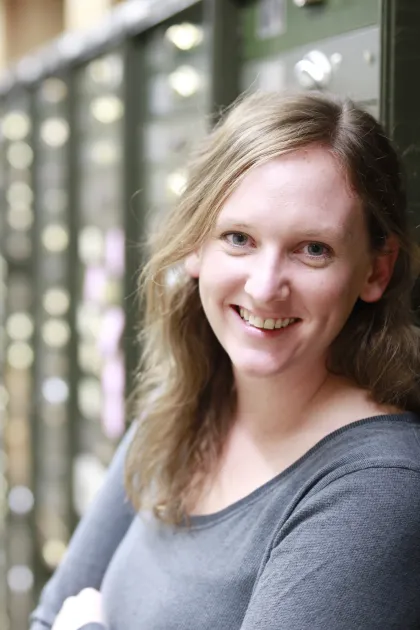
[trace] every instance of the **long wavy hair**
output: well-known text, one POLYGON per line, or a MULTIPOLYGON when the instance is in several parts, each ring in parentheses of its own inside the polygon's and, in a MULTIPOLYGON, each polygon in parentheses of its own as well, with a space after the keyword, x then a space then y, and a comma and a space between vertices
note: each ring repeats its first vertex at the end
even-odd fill
POLYGON ((203 243, 208 236, 225 201, 250 170, 285 153, 313 144, 324 146, 336 157, 363 204, 372 251, 383 251, 387 236, 396 235, 400 248, 391 280, 382 298, 376 303, 357 302, 346 324, 331 348, 328 369, 349 379, 370 391, 377 402, 420 412, 420 363, 419 338, 410 307, 410 294, 413 283, 413 244, 410 238, 400 162, 378 121, 349 101, 316 93, 289 95, 258 93, 241 97, 228 111, 194 154, 188 173, 188 183, 178 203, 150 240, 150 259, 141 272, 140 285, 142 324, 142 356, 135 389, 137 415, 141 418, 126 461, 126 484, 129 496, 136 508, 151 509, 163 522, 178 523, 186 517, 188 501, 201 490, 208 474, 217 462, 229 428, 229 407, 235 403, 232 369, 227 355, 216 338, 203 312, 196 281, 183 271, 183 260, 203 243))

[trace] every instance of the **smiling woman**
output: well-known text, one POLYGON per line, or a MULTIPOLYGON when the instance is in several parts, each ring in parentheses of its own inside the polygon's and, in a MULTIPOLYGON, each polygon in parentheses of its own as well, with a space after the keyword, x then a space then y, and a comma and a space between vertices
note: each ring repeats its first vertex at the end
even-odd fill
MULTIPOLYGON (((420 626, 420 360, 418 331, 414 329, 409 304, 413 280, 412 251, 398 157, 377 121, 350 102, 314 93, 302 95, 257 94, 240 99, 211 133, 191 163, 187 186, 179 203, 153 238, 151 259, 142 272, 143 356, 138 379, 138 420, 123 441, 101 493, 80 526, 61 567, 45 589, 32 628, 49 628, 64 599, 87 587, 101 588, 106 627, 112 630, 253 630, 416 629, 420 626), (168 283, 168 272, 177 270, 168 283)), ((86 616, 86 596, 65 605, 84 622, 99 622, 98 609, 86 616)), ((54 630, 78 628, 63 608, 54 630)))
POLYGON ((212 236, 187 258, 186 270, 199 280, 199 292, 204 311, 214 333, 229 357, 234 372, 237 393, 244 373, 271 375, 292 374, 291 368, 317 370, 320 375, 324 373, 330 347, 345 324, 358 298, 368 302, 376 302, 381 296, 391 275, 398 248, 394 246, 393 253, 386 256, 376 256, 371 251, 361 203, 349 185, 336 157, 323 146, 314 145, 289 152, 251 169, 228 198, 217 217, 212 236), (281 328, 276 346, 272 334, 267 331, 273 321, 294 319, 295 327, 281 328), (232 306, 250 312, 247 325, 243 326, 239 317, 232 318, 232 306), (248 227, 246 232, 231 231, 242 219, 248 227), (308 240, 306 232, 316 235, 316 241, 308 240))

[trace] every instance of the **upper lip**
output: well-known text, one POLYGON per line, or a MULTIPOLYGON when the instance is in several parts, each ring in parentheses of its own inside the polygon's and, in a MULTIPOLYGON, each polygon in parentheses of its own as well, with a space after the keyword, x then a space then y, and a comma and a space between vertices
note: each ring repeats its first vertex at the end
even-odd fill
POLYGON ((280 319, 298 319, 296 316, 292 315, 284 315, 263 313, 247 307, 238 304, 236 305, 232 305, 239 309, 243 309, 246 310, 256 317, 258 317, 265 320, 266 319, 271 319, 275 320, 280 319))

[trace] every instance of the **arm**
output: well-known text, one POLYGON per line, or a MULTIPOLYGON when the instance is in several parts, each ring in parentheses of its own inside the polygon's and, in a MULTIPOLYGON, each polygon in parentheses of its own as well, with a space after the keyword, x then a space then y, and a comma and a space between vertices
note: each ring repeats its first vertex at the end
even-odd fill
POLYGON ((126 533, 135 515, 134 510, 126 498, 123 484, 125 457, 135 429, 134 423, 120 444, 105 478, 104 484, 84 517, 76 529, 71 541, 65 557, 55 573, 43 589, 38 607, 32 614, 30 630, 50 630, 57 615, 67 597, 74 596, 87 587, 99 589, 109 563, 116 549, 126 533))
POLYGON ((358 630, 362 629, 377 630, 414 630, 420 627, 420 472, 397 468, 371 468, 347 474, 305 500, 290 517, 279 533, 264 569, 257 580, 241 630, 358 630))

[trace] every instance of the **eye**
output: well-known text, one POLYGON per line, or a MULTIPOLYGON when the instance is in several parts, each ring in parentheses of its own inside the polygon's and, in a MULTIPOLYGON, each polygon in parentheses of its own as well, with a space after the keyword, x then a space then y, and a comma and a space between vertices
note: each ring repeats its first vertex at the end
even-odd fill
POLYGON ((250 237, 244 233, 240 232, 228 232, 223 234, 221 238, 234 247, 241 248, 245 247, 250 244, 250 237))
POLYGON ((332 254, 329 248, 321 243, 316 242, 312 242, 304 246, 307 248, 307 252, 309 256, 319 258, 329 257, 332 254))
POLYGON ((318 266, 323 265, 329 262, 333 258, 333 253, 330 247, 322 243, 318 242, 311 242, 303 245, 298 249, 298 253, 302 253, 308 262, 309 264, 318 265, 318 266))

